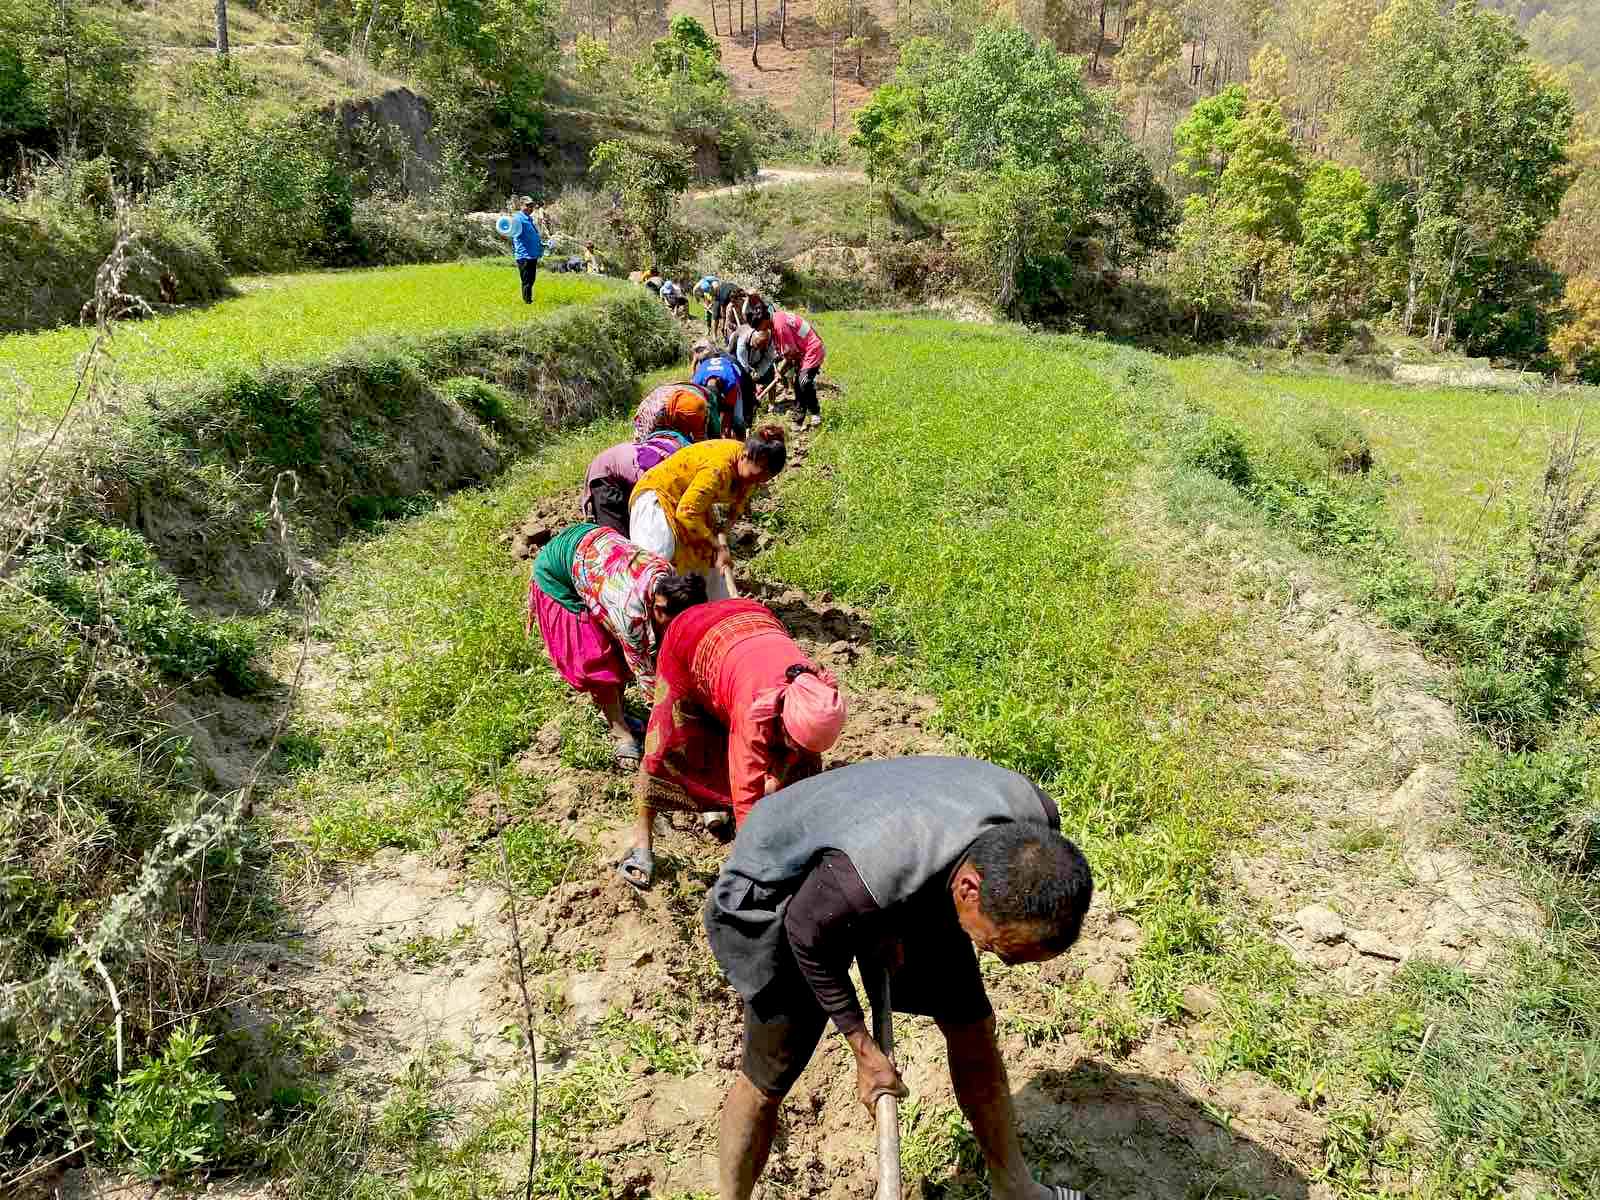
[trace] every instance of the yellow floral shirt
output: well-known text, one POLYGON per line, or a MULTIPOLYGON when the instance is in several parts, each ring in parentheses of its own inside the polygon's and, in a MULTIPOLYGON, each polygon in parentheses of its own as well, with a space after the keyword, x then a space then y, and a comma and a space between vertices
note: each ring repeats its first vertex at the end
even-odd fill
POLYGON ((639 480, 630 498, 630 505, 647 492, 655 492, 677 543, 673 566, 680 572, 708 572, 715 563, 717 527, 712 507, 723 504, 727 509, 727 522, 730 526, 744 514, 753 489, 741 485, 734 467, 743 450, 743 443, 729 439, 714 439, 687 446, 645 473, 639 480))

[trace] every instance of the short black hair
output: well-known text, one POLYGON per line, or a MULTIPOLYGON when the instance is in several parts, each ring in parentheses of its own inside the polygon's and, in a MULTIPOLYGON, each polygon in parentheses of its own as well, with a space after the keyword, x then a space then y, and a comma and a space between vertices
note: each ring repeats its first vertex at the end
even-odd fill
POLYGON ((653 594, 663 600, 668 618, 675 616, 689 607, 706 602, 708 597, 706 579, 698 575, 666 574, 658 578, 653 594))
POLYGON ((998 925, 1031 924, 1044 928, 1043 945, 1059 954, 1076 942, 1093 895, 1093 881, 1087 860, 1076 845, 1042 822, 1021 821, 998 824, 984 831, 973 843, 965 858, 981 875, 980 910, 998 925))

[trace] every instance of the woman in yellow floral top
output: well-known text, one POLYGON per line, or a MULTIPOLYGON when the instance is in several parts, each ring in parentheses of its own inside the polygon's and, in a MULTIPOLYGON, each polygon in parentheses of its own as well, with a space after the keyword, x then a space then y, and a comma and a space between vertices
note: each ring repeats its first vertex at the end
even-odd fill
POLYGON ((705 577, 711 599, 728 598, 725 571, 731 567, 731 556, 721 535, 745 513, 756 488, 772 480, 783 468, 787 457, 783 427, 770 423, 757 429, 742 443, 728 439, 715 439, 686 447, 643 474, 631 494, 630 538, 638 545, 672 561, 677 572, 705 577), (719 527, 715 506, 725 507, 724 523, 719 527))

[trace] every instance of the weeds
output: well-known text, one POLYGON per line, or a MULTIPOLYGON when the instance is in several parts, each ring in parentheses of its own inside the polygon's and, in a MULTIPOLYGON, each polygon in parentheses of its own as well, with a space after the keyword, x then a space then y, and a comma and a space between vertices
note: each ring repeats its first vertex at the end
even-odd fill
POLYGON ((235 1098, 216 1073, 199 1064, 212 1049, 212 1040, 192 1022, 173 1030, 161 1052, 124 1076, 104 1105, 96 1130, 102 1154, 111 1161, 124 1162, 142 1177, 158 1178, 192 1170, 216 1159, 222 1150, 225 1131, 221 1106, 235 1098))

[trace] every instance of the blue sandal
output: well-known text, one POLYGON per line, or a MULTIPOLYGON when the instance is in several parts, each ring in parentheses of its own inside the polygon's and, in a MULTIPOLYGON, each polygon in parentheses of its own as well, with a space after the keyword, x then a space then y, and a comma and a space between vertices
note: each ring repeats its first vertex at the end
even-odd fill
POLYGON ((641 847, 633 847, 619 863, 617 869, 624 881, 639 891, 648 890, 652 885, 655 865, 652 851, 641 847))

